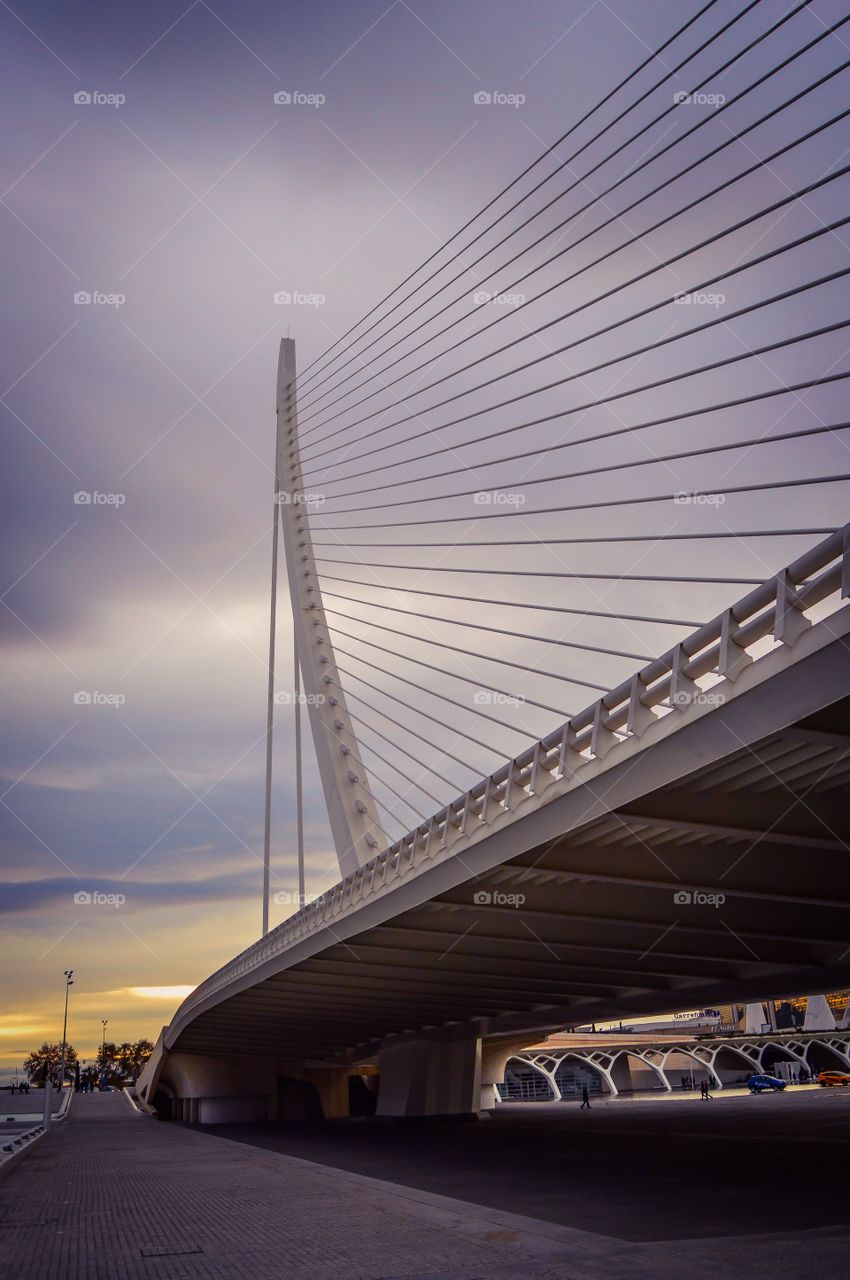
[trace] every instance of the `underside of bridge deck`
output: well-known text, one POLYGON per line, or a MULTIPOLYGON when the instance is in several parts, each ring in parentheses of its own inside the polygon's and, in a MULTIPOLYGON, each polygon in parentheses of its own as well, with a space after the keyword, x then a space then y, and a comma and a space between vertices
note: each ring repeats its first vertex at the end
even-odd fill
MULTIPOLYGON (((459 856, 451 886, 348 937, 328 937, 324 948, 198 1013, 168 1047, 183 1060, 198 1055, 283 1063, 354 1065, 379 1056, 385 1073, 392 1065, 427 1056, 438 1076, 441 1062, 463 1082, 464 1097, 498 1077, 511 1048, 548 1030, 620 1015, 829 989, 850 980, 850 804, 850 698, 844 697, 759 739, 725 717, 724 734, 740 734, 739 745, 653 789, 638 777, 646 752, 582 790, 582 809, 557 834, 531 843, 486 871, 459 856), (469 1045, 472 1058, 459 1061, 459 1041, 469 1045)), ((687 744, 676 736, 667 744, 685 754, 687 744)), ((448 1100, 442 1110, 469 1110, 448 1100)))

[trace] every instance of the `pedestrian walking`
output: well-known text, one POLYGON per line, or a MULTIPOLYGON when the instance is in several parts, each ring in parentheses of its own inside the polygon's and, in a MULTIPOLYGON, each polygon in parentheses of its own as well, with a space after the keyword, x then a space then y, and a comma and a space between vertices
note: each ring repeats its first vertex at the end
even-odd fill
POLYGON ((580 1109, 591 1109, 591 1106, 589 1098, 589 1093, 587 1085, 583 1083, 581 1092, 582 1100, 580 1109))

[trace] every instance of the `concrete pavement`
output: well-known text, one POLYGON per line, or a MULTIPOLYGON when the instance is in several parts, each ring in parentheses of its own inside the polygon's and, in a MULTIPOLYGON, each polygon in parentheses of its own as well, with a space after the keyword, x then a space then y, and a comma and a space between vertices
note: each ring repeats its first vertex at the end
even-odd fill
MULTIPOLYGON (((814 1264, 838 1272, 845 1261, 849 1234, 840 1229, 732 1240, 638 1244, 505 1212, 321 1165, 135 1115, 121 1094, 78 1095, 67 1123, 53 1131, 0 1188, 0 1263, 3 1275, 20 1280, 243 1280, 389 1280, 392 1276, 420 1280, 518 1280, 534 1274, 535 1280, 679 1280, 686 1254, 689 1275, 699 1278, 732 1273, 780 1280, 814 1264)), ((580 1186, 583 1170, 565 1154, 564 1177, 580 1186)))
POLYGON ((721 1091, 709 1103, 684 1093, 640 1098, 594 1099, 591 1112, 581 1112, 577 1102, 503 1104, 485 1124, 456 1126, 432 1124, 403 1127, 344 1121, 290 1131, 272 1126, 226 1126, 215 1133, 332 1166, 604 1236, 639 1242, 699 1241, 700 1253, 722 1239, 850 1229, 850 1210, 846 1190, 850 1151, 850 1090, 797 1089, 753 1097, 746 1091, 721 1091))

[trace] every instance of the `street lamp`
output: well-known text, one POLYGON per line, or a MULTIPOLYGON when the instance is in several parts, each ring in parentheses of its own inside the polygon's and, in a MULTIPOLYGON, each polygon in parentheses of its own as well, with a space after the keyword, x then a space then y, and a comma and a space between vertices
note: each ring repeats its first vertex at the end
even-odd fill
POLYGON ((73 970, 67 970, 63 972, 66 979, 64 1009, 64 1014, 59 1086, 60 1090, 64 1087, 66 1051, 67 1028, 69 993, 70 985, 73 985, 73 970))
POLYGON ((108 1019, 102 1019, 101 1021, 103 1030, 102 1041, 102 1050, 105 1050, 105 1040, 106 1028, 108 1023, 108 1019))

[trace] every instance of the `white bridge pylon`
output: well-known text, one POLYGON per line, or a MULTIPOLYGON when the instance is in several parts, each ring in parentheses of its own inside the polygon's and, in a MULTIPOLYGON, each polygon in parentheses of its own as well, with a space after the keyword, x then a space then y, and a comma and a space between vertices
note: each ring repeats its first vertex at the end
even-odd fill
POLYGON ((309 522, 310 495, 304 488, 298 445, 295 341, 286 337, 281 341, 277 377, 277 411, 275 521, 279 520, 282 531, 292 607, 296 663, 300 671, 320 776, 341 874, 343 878, 366 863, 386 841, 380 824, 377 809, 335 663, 332 638, 324 616, 321 588, 314 559, 309 522))

